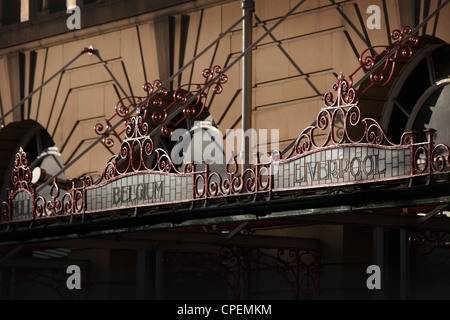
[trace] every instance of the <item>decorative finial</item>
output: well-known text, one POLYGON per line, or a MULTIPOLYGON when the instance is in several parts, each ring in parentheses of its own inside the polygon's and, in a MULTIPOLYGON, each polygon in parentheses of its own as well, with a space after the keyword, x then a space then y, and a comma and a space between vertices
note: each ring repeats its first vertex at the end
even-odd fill
POLYGON ((81 54, 83 54, 88 53, 91 57, 94 54, 95 50, 93 46, 92 45, 90 46, 82 49, 81 54))
POLYGON ((337 79, 341 81, 345 79, 345 74, 341 71, 338 77, 339 78, 337 79))

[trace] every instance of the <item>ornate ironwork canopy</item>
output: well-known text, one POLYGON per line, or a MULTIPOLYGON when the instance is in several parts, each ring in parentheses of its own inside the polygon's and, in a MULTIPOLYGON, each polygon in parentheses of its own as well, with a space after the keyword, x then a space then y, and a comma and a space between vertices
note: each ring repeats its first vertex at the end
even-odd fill
MULTIPOLYGON (((256 205, 252 212, 256 216, 284 210, 287 206, 280 206, 278 201, 298 199, 306 193, 324 196, 327 192, 333 194, 342 190, 384 186, 388 183, 402 184, 406 187, 416 184, 426 185, 431 182, 448 183, 450 171, 450 147, 444 144, 435 144, 433 137, 435 132, 432 128, 426 131, 427 141, 417 141, 415 132, 405 132, 398 144, 391 141, 382 127, 375 119, 363 117, 357 96, 366 91, 358 92, 352 86, 352 77, 361 68, 368 71, 380 57, 363 58, 364 52, 361 56, 361 65, 350 77, 349 83, 342 73, 333 87, 334 92, 324 94, 322 110, 318 114, 316 125, 308 127, 299 135, 287 157, 283 158, 280 152, 273 152, 270 162, 261 162, 260 158, 249 168, 242 169, 235 156, 225 166, 225 174, 211 171, 207 162, 201 170, 194 164, 187 163, 181 170, 173 162, 167 150, 156 148, 150 127, 161 128, 161 135, 170 136, 176 126, 184 119, 197 117, 204 109, 208 92, 204 92, 191 104, 183 105, 193 93, 190 87, 182 86, 173 92, 173 99, 164 103, 169 91, 161 86, 160 81, 144 85, 149 98, 157 87, 161 90, 143 105, 144 97, 128 97, 120 100, 116 105, 116 115, 125 119, 125 136, 118 155, 113 156, 107 163, 100 179, 94 182, 88 175, 80 184, 73 183, 72 189, 63 194, 55 178, 48 200, 39 194, 31 183, 32 173, 28 165, 27 156, 21 149, 17 155, 11 180, 14 187, 9 191, 8 199, 0 205, 0 227, 5 228, 46 225, 53 222, 62 223, 112 221, 116 218, 157 217, 153 223, 163 224, 175 220, 180 222, 205 217, 219 219, 221 214, 228 215, 243 203, 256 205), (183 108, 181 121, 168 120, 167 115, 175 104, 183 108), (131 115, 132 106, 141 106, 137 113, 131 115)), ((391 79, 397 56, 396 52, 380 70, 376 69, 370 85, 384 85, 391 79)), ((412 48, 418 41, 414 37, 409 44, 400 46, 398 52, 407 57, 412 55, 412 48)), ((103 135, 105 146, 112 146, 113 142, 102 124, 98 124, 95 129, 98 134, 103 135)), ((209 88, 214 73, 221 74, 221 67, 215 67, 211 70, 207 69, 202 73, 209 88)), ((223 74, 213 86, 214 94, 222 93, 222 84, 227 83, 227 77, 223 74)), ((392 32, 393 38, 401 43, 403 35, 412 31, 406 27, 401 31, 392 32)), ((390 54, 395 45, 387 47, 381 55, 390 54)), ((401 208, 403 204, 392 204, 390 208, 401 208)), ((196 90, 200 91, 201 85, 195 85, 196 90)), ((105 122, 108 128, 111 118, 105 122)))

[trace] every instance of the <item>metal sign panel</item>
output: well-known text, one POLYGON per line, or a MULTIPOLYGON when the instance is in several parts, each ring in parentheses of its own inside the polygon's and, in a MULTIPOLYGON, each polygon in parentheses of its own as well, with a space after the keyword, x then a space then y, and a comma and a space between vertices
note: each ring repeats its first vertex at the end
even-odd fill
POLYGON ((192 176, 170 174, 152 173, 145 173, 131 175, 118 179, 101 186, 90 187, 86 188, 86 212, 120 209, 126 207, 135 207, 161 203, 180 202, 192 199, 192 176))
POLYGON ((23 191, 17 193, 12 201, 12 214, 11 219, 14 221, 22 221, 31 220, 32 218, 32 197, 29 192, 23 191))
POLYGON ((274 190, 305 188, 350 184, 368 182, 372 182, 394 178, 407 177, 411 172, 411 157, 409 148, 399 149, 388 149, 380 147, 368 146, 342 145, 338 148, 331 148, 319 151, 293 158, 281 163, 275 167, 274 178, 274 190))

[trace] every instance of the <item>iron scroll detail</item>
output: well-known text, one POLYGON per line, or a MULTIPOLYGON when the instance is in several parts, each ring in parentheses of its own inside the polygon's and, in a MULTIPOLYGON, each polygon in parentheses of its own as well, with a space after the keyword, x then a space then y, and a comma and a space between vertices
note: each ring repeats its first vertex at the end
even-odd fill
MULTIPOLYGON (((297 138, 291 150, 288 154, 286 158, 291 158, 295 156, 299 156, 323 148, 348 144, 365 144, 377 146, 386 145, 393 147, 397 145, 389 137, 379 122, 372 118, 363 118, 357 97, 357 92, 345 78, 345 74, 341 73, 333 87, 335 94, 328 92, 323 96, 323 107, 319 113, 315 124, 306 128, 297 138)), ((408 145, 412 142, 410 133, 404 133, 401 139, 400 145, 408 145)))
POLYGON ((416 35, 411 35, 412 31, 412 28, 408 26, 404 26, 401 30, 396 29, 391 32, 391 39, 395 41, 392 45, 382 46, 373 46, 368 48, 361 53, 359 60, 360 65, 349 77, 351 86, 353 83, 353 77, 358 71, 371 72, 370 79, 370 83, 366 88, 358 90, 360 94, 364 94, 369 89, 373 86, 385 86, 391 81, 397 64, 400 57, 409 58, 413 55, 413 47, 417 46, 419 40, 416 35), (369 52, 374 52, 374 49, 383 48, 382 52, 373 56, 370 55, 369 52), (380 60, 386 57, 389 57, 375 70, 373 70, 380 60), (404 40, 408 37, 407 41, 404 40))
POLYGON ((203 69, 202 76, 205 80, 203 84, 185 84, 180 86, 170 95, 169 89, 165 88, 160 80, 156 80, 152 83, 145 83, 142 87, 146 94, 144 97, 136 96, 131 96, 120 99, 115 106, 115 112, 113 116, 105 120, 105 124, 98 123, 94 126, 94 130, 97 135, 103 136, 102 142, 106 147, 111 148, 115 145, 113 138, 120 140, 121 135, 128 129, 130 123, 135 117, 130 113, 134 110, 141 120, 132 125, 139 126, 142 131, 142 135, 150 135, 149 129, 152 127, 161 126, 160 132, 165 138, 170 138, 175 128, 186 119, 196 120, 202 114, 206 108, 207 100, 211 90, 213 94, 221 94, 223 91, 223 85, 228 82, 228 77, 222 73, 222 68, 217 65, 210 69, 203 69), (115 117, 122 118, 125 124, 125 129, 118 133, 110 130, 112 127, 111 122, 115 117), (175 119, 169 119, 169 115, 176 111, 178 107, 181 115, 175 119), (215 74, 221 76, 212 84, 215 74), (192 102, 188 103, 192 96, 197 96, 192 102))

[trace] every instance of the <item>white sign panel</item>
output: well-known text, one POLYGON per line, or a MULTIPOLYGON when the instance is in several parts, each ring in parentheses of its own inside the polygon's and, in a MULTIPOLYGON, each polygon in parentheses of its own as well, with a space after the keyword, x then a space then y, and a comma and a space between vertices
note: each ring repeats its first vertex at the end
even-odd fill
POLYGON ((192 200, 192 177, 188 176, 156 173, 150 173, 142 174, 142 173, 121 178, 110 182, 102 186, 91 187, 86 189, 86 212, 93 211, 116 209, 130 207, 142 206, 159 203, 179 202, 185 200, 192 200))
POLYGON ((401 149, 393 149, 363 146, 357 146, 351 145, 338 148, 332 148, 315 152, 299 158, 295 158, 279 165, 274 176, 274 190, 281 189, 293 189, 301 187, 308 187, 332 185, 347 184, 376 181, 381 179, 396 178, 409 175, 411 171, 411 157, 409 148, 401 149))

